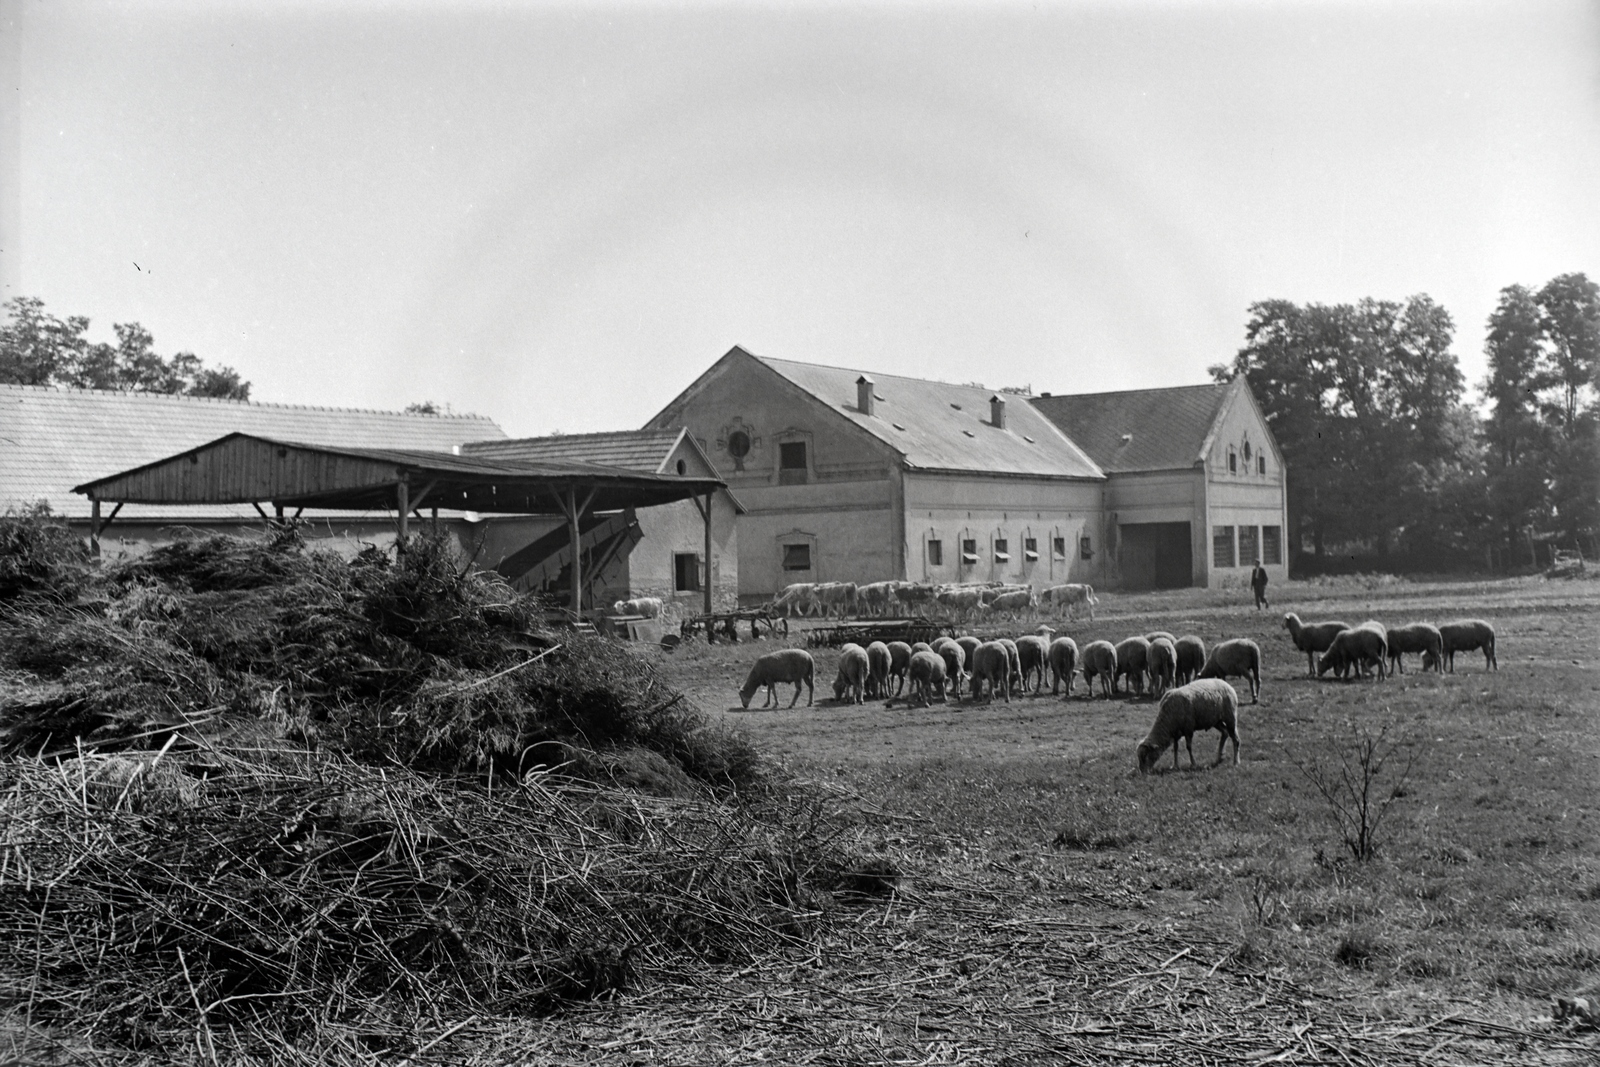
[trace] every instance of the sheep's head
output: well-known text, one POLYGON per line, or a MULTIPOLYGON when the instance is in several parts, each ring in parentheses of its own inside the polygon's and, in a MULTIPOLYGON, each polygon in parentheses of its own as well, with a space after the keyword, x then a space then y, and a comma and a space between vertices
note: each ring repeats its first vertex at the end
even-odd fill
POLYGON ((836 678, 833 683, 833 692, 835 700, 842 699, 848 684, 842 672, 836 678))
POLYGON ((747 710, 749 708, 755 689, 741 689, 739 693, 742 707, 747 710))
POLYGON ((1143 742, 1138 746, 1137 755, 1140 773, 1147 774, 1153 770, 1162 753, 1163 749, 1149 742, 1143 742))
POLYGON ((1431 648, 1422 652, 1422 670, 1427 671, 1431 670, 1435 671, 1439 670, 1439 660, 1431 648))

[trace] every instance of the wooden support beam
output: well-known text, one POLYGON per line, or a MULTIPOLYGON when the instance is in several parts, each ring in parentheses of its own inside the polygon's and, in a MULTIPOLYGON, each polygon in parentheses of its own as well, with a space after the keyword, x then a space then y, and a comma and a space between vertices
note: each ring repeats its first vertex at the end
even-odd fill
MULTIPOLYGON (((712 493, 708 492, 704 499, 704 506, 701 510, 704 523, 704 563, 703 598, 704 614, 711 616, 713 608, 712 581, 712 493)), ((708 641, 711 627, 707 625, 708 641)), ((698 506, 699 499, 695 498, 698 506)))
POLYGON ((252 501, 252 506, 264 521, 271 521, 265 510, 262 508, 260 503, 256 501, 252 501))
POLYGON ((282 504, 274 502, 275 519, 280 522, 283 520, 284 514, 284 508, 282 504))
POLYGON ((420 509, 424 501, 437 484, 438 479, 434 479, 426 483, 419 492, 414 495, 410 501, 410 507, 414 510, 420 509))
POLYGON ((581 618, 582 604, 582 573, 580 532, 579 525, 582 514, 587 511, 599 487, 591 489, 579 504, 576 487, 570 487, 562 504, 568 520, 571 555, 571 585, 572 607, 575 620, 581 618))
POLYGON ((404 558, 406 542, 409 535, 408 521, 410 512, 409 486, 406 481, 402 480, 396 483, 397 537, 396 553, 397 561, 404 558))
POLYGON ((99 499, 93 499, 91 510, 91 527, 90 542, 92 554, 96 556, 100 555, 100 536, 111 524, 115 519, 123 506, 123 502, 116 503, 110 513, 102 519, 101 514, 101 503, 99 499))

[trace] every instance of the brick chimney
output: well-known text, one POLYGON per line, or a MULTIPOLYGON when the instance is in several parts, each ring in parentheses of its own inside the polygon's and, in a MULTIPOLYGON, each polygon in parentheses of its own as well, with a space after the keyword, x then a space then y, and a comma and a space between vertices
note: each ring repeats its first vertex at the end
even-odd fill
POLYGON ((991 413, 991 424, 997 428, 1004 429, 1006 426, 1005 401, 999 394, 991 395, 990 403, 991 413))
POLYGON ((863 375, 856 380, 857 389, 858 409, 862 414, 870 416, 874 414, 874 381, 863 375))

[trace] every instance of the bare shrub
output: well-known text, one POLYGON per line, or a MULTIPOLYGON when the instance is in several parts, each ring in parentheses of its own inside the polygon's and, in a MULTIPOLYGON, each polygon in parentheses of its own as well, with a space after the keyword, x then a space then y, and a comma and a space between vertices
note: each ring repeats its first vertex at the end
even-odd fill
POLYGON ((1296 766, 1326 801, 1333 820, 1352 856, 1358 861, 1370 860, 1377 852, 1384 820, 1394 803, 1407 795, 1406 785, 1419 754, 1414 745, 1389 741, 1387 724, 1374 734, 1364 726, 1355 728, 1351 740, 1339 749, 1337 763, 1325 759, 1296 760, 1296 766))

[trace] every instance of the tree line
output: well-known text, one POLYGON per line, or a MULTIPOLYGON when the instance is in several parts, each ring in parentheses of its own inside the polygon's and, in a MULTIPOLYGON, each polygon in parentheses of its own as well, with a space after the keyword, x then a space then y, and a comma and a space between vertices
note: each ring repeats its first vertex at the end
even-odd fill
POLYGON ((209 367, 195 354, 183 351, 164 358, 155 351, 153 335, 138 323, 114 324, 115 343, 88 340, 89 318, 78 315, 61 319, 47 311, 41 299, 20 296, 5 303, 6 321, 0 325, 0 383, 176 394, 248 401, 251 385, 230 367, 209 367))
POLYGON ((1336 305, 1269 300, 1251 304, 1245 344, 1230 363, 1209 368, 1215 381, 1246 374, 1287 462, 1290 544, 1322 564, 1330 555, 1404 556, 1442 566, 1472 562, 1507 567, 1547 562, 1549 546, 1581 549, 1591 559, 1600 553, 1600 287, 1579 272, 1556 277, 1537 290, 1514 284, 1503 289, 1486 331, 1487 376, 1477 387, 1482 407, 1467 403, 1467 384, 1450 349, 1455 327, 1449 312, 1423 293, 1401 302, 1372 299, 1336 305))

